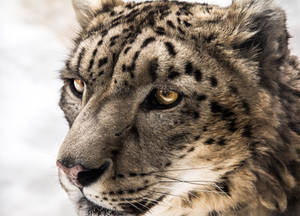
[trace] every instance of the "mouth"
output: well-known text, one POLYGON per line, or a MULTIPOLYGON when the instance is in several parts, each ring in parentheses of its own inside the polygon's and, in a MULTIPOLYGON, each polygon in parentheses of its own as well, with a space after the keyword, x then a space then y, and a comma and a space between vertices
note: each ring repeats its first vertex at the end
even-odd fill
POLYGON ((81 200, 87 202, 88 206, 87 215, 90 216, 129 216, 129 214, 126 214, 126 213, 114 210, 105 208, 90 201, 86 198, 85 197, 81 200))
MULTIPOLYGON (((114 209, 109 209, 104 207, 89 200, 85 197, 84 197, 80 200, 82 201, 86 203, 87 203, 87 216, 140 216, 142 215, 149 210, 156 204, 154 203, 146 204, 147 201, 145 200, 139 202, 129 203, 123 203, 121 204, 123 211, 118 211, 114 209)), ((157 199, 157 202, 163 199, 165 197, 164 195, 157 199)))

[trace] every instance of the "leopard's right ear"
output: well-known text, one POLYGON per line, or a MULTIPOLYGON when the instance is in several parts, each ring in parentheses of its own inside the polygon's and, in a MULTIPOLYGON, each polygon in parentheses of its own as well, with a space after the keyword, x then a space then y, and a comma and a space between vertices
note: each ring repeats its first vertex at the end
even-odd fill
POLYGON ((83 28, 87 26, 90 20, 98 10, 109 10, 114 7, 123 4, 123 0, 72 0, 73 5, 77 18, 78 21, 83 28))

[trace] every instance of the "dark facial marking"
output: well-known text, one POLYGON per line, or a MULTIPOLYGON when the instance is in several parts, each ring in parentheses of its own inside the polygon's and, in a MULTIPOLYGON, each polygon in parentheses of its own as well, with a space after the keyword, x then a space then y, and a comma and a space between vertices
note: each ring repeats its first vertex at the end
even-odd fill
POLYGON ((79 55, 77 62, 76 69, 77 74, 80 74, 80 66, 84 55, 86 50, 85 49, 84 47, 80 52, 79 55))
POLYGON ((219 213, 217 211, 213 210, 214 211, 209 212, 208 216, 219 216, 219 213))
POLYGON ((94 58, 92 58, 89 63, 88 72, 90 72, 94 64, 94 58))
POLYGON ((175 71, 173 67, 170 67, 169 70, 168 78, 172 80, 180 76, 180 73, 176 71, 175 71))
POLYGON ((168 20, 167 23, 168 26, 174 29, 175 29, 175 26, 172 21, 168 20))
POLYGON ((185 35, 185 32, 178 26, 177 28, 180 34, 185 35))
POLYGON ((184 24, 186 27, 190 27, 191 25, 189 22, 185 21, 184 20, 184 24))
POLYGON ((154 31, 159 35, 165 35, 166 33, 165 34, 165 29, 161 27, 156 27, 156 29, 154 31))
POLYGON ((186 144, 188 139, 187 140, 187 136, 190 134, 186 133, 179 133, 181 134, 176 134, 169 137, 168 140, 168 144, 171 146, 173 146, 177 144, 186 144))
POLYGON ((207 96, 202 94, 200 95, 198 95, 196 99, 199 101, 203 101, 207 99, 207 96))
POLYGON ((238 89, 234 86, 229 86, 230 92, 235 95, 239 94, 238 93, 238 89))
POLYGON ((247 124, 244 128, 244 130, 242 134, 242 136, 249 138, 252 136, 252 129, 251 125, 247 124))
POLYGON ((236 119, 235 118, 231 120, 229 124, 228 130, 232 132, 235 132, 237 130, 236 125, 236 119))
POLYGON ((98 64, 98 68, 99 68, 104 65, 108 62, 108 58, 106 57, 99 59, 98 64))
POLYGON ((195 69, 194 76, 195 80, 199 82, 202 80, 202 74, 200 70, 198 68, 196 71, 195 69))
POLYGON ((104 74, 104 71, 103 70, 98 73, 98 77, 99 77, 104 74))
POLYGON ((97 44, 97 46, 101 46, 103 42, 103 40, 100 40, 97 44))
POLYGON ((178 24, 181 24, 181 20, 178 16, 177 19, 178 24))
POLYGON ((205 141, 205 145, 206 144, 210 145, 214 143, 215 141, 213 138, 209 138, 209 139, 205 141))
POLYGON ((198 112, 194 110, 181 110, 181 112, 182 114, 190 116, 195 119, 198 119, 200 116, 198 112))
POLYGON ((191 152, 195 150, 195 149, 196 148, 192 147, 186 152, 191 152))
POLYGON ((223 108, 224 107, 220 106, 218 102, 213 101, 212 103, 211 101, 210 108, 212 113, 218 113, 222 112, 223 108))
POLYGON ((156 41, 155 40, 155 38, 154 37, 150 37, 146 39, 143 43, 141 47, 142 48, 146 47, 146 46, 152 42, 156 41))
POLYGON ((171 162, 167 162, 165 165, 165 167, 167 167, 171 166, 172 163, 171 162))
POLYGON ((176 52, 174 46, 171 42, 166 42, 164 43, 168 51, 168 52, 171 56, 175 56, 176 54, 176 52))
POLYGON ((224 193, 229 196, 230 196, 230 189, 228 185, 228 180, 229 179, 225 178, 221 181, 222 182, 216 183, 216 190, 220 192, 224 193))
POLYGON ((193 73, 193 67, 191 62, 187 62, 185 66, 185 74, 190 75, 193 73))
POLYGON ((210 36, 204 37, 204 39, 207 43, 211 43, 213 40, 217 39, 218 35, 217 37, 217 34, 213 33, 212 34, 208 35, 210 36))
POLYGON ((225 139, 224 138, 220 138, 222 139, 218 140, 217 144, 221 146, 223 146, 227 143, 225 143, 225 139))
POLYGON ((124 50, 124 54, 127 54, 128 52, 131 48, 132 47, 128 47, 124 50))
POLYGON ((218 84, 218 83, 217 79, 213 76, 211 77, 210 78, 210 82, 212 87, 216 87, 218 84))
POLYGON ((148 69, 148 71, 152 80, 153 83, 157 78, 158 61, 158 60, 159 59, 155 58, 153 59, 149 62, 148 69))
POLYGON ((242 100, 242 104, 244 108, 246 114, 249 114, 250 112, 250 107, 246 100, 242 100))

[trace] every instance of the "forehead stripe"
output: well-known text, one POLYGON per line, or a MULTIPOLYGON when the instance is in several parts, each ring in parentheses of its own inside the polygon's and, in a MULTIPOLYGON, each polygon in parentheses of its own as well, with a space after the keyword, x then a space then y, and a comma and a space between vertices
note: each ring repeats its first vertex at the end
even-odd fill
POLYGON ((86 50, 87 49, 83 48, 82 49, 79 54, 78 57, 76 67, 76 71, 79 76, 80 74, 80 68, 82 60, 85 54, 86 50))

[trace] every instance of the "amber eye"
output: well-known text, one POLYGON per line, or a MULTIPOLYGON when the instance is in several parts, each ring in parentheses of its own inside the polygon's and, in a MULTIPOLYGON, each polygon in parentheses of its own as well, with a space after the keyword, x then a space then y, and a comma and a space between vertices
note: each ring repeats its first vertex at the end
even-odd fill
POLYGON ((77 97, 81 98, 84 91, 84 82, 82 80, 78 79, 75 79, 71 80, 70 86, 72 91, 77 97))
POLYGON ((165 109, 169 109, 177 105, 181 101, 182 97, 179 93, 171 90, 159 89, 155 89, 153 90, 152 90, 143 103, 143 107, 149 110, 165 109))
POLYGON ((177 101, 178 97, 179 99, 179 95, 178 93, 173 91, 169 91, 158 89, 157 91, 156 89, 156 93, 155 96, 158 102, 163 105, 168 105, 172 104, 177 101))

